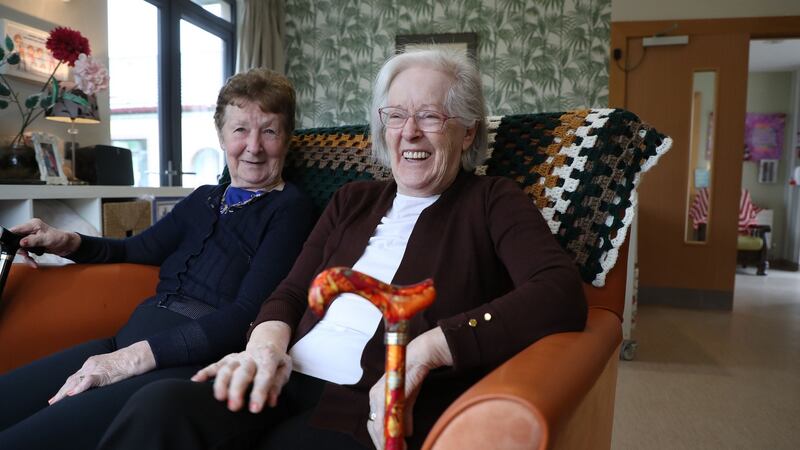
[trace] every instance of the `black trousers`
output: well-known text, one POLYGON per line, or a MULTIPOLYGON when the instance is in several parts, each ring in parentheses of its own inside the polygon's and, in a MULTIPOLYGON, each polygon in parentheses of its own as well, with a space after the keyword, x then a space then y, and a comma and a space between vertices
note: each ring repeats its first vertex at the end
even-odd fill
POLYGON ((133 395, 112 423, 98 448, 103 450, 214 449, 307 450, 331 449, 340 450, 367 450, 360 443, 347 434, 317 428, 310 425, 310 416, 321 395, 324 385, 324 381, 294 372, 281 393, 276 408, 265 407, 261 413, 253 414, 245 410, 230 413, 225 402, 217 401, 213 396, 212 382, 198 383, 182 380, 164 380, 150 384, 133 395))
POLYGON ((139 306, 128 322, 115 337, 88 342, 44 358, 0 376, 0 449, 91 449, 95 447, 111 422, 130 396, 142 387, 155 381, 167 378, 189 379, 201 366, 188 366, 155 370, 105 387, 91 389, 75 396, 68 397, 50 406, 47 401, 57 392, 69 376, 78 370, 89 356, 111 352, 141 340, 152 333, 175 326, 190 319, 171 311, 153 306, 139 306))

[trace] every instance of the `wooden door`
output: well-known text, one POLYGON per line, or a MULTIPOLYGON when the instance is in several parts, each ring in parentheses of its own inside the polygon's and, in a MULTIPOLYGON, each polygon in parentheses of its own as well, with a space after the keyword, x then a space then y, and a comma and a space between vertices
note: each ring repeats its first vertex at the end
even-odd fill
MULTIPOLYGON (((733 299, 738 208, 742 166, 749 44, 750 35, 745 32, 727 32, 718 34, 689 35, 689 44, 642 48, 642 37, 627 37, 620 65, 629 69, 624 74, 612 59, 612 68, 624 81, 623 95, 615 94, 616 100, 623 100, 621 106, 635 113, 662 132, 672 137, 673 146, 654 168, 643 176, 639 192, 638 241, 640 301, 666 302, 679 305, 731 308, 733 299), (711 181, 711 210, 706 242, 701 244, 685 242, 687 206, 693 94, 693 76, 696 71, 715 71, 717 87, 711 181)), ((672 34, 682 34, 680 29, 672 34)))

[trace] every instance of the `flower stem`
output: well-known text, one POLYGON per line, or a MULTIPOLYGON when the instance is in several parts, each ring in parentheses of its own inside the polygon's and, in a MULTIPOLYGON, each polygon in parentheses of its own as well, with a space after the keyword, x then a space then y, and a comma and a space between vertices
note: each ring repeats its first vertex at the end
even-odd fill
POLYGON ((55 78, 55 75, 57 71, 62 63, 60 60, 50 75, 47 80, 43 85, 39 92, 43 92, 49 86, 51 81, 55 78))
MULTIPOLYGON (((12 102, 16 104, 23 120, 20 130, 11 142, 11 147, 22 141, 24 133, 27 127, 37 119, 46 110, 42 107, 40 111, 41 100, 38 100, 36 105, 28 109, 26 105, 24 110, 23 108, 23 104, 15 92, 11 89, 11 85, 5 77, 0 73, 0 78, 9 89, 11 92, 12 102)), ((60 60, 51 73, 46 81, 42 86, 38 93, 40 94, 46 90, 54 80, 57 71, 62 63, 60 60)))
POLYGON ((13 98, 13 103, 15 103, 19 109, 20 113, 24 118, 24 112, 23 112, 21 104, 16 94, 12 88, 11 90, 11 85, 6 78, 0 72, 0 78, 9 89, 10 93, 13 98))

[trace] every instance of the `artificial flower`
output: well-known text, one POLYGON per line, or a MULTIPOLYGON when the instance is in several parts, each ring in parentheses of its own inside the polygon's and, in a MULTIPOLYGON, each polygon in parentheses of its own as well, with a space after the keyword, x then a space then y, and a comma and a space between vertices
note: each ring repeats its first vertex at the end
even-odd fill
POLYGON ((91 55, 91 51, 88 39, 83 36, 80 32, 66 27, 56 27, 50 33, 46 43, 46 47, 56 59, 73 67, 79 56, 81 54, 91 55))
MULTIPOLYGON (((24 134, 28 126, 52 108, 59 99, 67 98, 86 107, 89 103, 86 97, 108 88, 108 71, 99 63, 94 61, 90 56, 91 51, 88 40, 78 31, 63 27, 57 27, 51 31, 45 45, 58 63, 39 91, 26 97, 19 95, 13 90, 10 82, 0 69, 0 111, 14 104, 22 119, 18 132, 11 142, 11 146, 24 142, 24 134), (73 69, 76 85, 73 89, 67 81, 64 86, 54 77, 61 64, 79 65, 73 69)), ((0 67, 6 65, 15 66, 22 61, 11 37, 7 35, 0 46, 0 67)))
POLYGON ((76 87, 88 95, 93 95, 100 91, 104 90, 108 88, 109 77, 107 69, 100 63, 94 60, 92 57, 81 53, 75 63, 73 71, 76 87))

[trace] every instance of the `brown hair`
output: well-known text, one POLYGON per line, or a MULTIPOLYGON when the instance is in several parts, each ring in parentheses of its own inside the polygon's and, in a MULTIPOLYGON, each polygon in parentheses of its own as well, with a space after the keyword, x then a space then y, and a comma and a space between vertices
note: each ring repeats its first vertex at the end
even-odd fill
POLYGON ((238 105, 238 102, 243 100, 255 102, 263 112, 277 114, 282 117, 283 126, 288 138, 294 130, 295 122, 296 95, 292 84, 285 76, 271 70, 263 68, 256 68, 237 74, 229 78, 219 93, 214 118, 216 128, 220 133, 224 122, 225 109, 227 105, 238 105))

